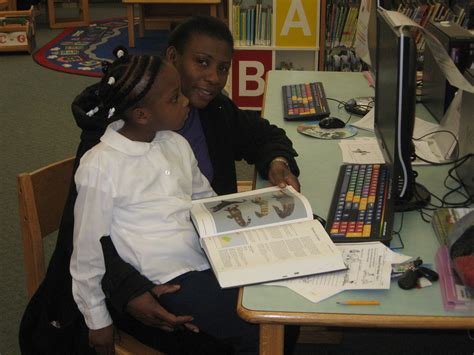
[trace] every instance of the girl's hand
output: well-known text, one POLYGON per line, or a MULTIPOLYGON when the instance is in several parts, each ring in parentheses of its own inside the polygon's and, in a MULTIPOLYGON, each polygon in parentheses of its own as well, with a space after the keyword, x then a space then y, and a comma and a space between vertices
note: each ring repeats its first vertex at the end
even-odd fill
POLYGON ((127 312, 135 318, 145 324, 150 326, 157 327, 165 331, 171 332, 178 328, 185 327, 191 331, 198 333, 200 329, 195 325, 189 322, 193 321, 193 316, 177 316, 169 312, 159 304, 159 298, 162 294, 178 292, 180 285, 173 285, 165 284, 155 286, 152 290, 155 296, 155 298, 150 292, 146 292, 141 295, 134 298, 127 303, 127 312))
POLYGON ((300 191, 300 184, 297 177, 293 175, 289 168, 288 164, 286 163, 284 158, 277 158, 270 163, 268 175, 269 180, 273 186, 277 186, 284 189, 287 185, 291 185, 295 190, 300 191))
POLYGON ((113 324, 108 326, 100 329, 93 330, 89 329, 89 346, 93 348, 97 354, 102 355, 115 355, 115 349, 114 344, 115 330, 113 324))

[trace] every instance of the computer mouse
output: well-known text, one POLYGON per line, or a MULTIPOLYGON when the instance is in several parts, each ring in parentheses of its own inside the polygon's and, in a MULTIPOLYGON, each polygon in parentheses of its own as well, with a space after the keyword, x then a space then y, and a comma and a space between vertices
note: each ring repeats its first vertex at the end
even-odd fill
POLYGON ((343 128, 345 127, 345 122, 338 118, 334 117, 327 117, 319 121, 319 124, 320 128, 326 129, 343 128))

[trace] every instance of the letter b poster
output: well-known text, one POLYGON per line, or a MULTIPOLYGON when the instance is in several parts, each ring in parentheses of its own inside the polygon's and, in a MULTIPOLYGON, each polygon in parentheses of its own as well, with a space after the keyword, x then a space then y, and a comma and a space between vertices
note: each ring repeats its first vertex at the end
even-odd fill
POLYGON ((263 96, 265 87, 265 78, 266 72, 272 69, 273 58, 272 51, 268 50, 239 50, 234 53, 232 64, 232 99, 240 108, 261 108, 263 100, 263 96))

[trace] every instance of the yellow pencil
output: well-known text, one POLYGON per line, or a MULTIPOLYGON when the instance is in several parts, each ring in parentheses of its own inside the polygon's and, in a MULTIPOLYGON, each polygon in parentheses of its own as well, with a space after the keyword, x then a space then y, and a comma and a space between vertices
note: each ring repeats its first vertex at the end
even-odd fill
POLYGON ((337 302, 338 304, 345 305, 380 305, 380 302, 375 300, 349 300, 345 301, 337 302))

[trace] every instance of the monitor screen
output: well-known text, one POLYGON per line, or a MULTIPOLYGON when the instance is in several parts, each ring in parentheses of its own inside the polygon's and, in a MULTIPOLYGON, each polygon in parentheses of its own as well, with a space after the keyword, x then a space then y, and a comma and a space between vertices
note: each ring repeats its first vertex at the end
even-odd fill
POLYGON ((414 148, 412 141, 415 115, 416 73, 416 48, 414 39, 408 30, 396 28, 387 14, 384 10, 378 8, 377 13, 376 77, 375 100, 375 133, 386 162, 391 173, 392 183, 392 197, 395 202, 395 209, 399 205, 411 200, 413 196, 414 182, 414 177, 411 165, 411 160, 414 148))

